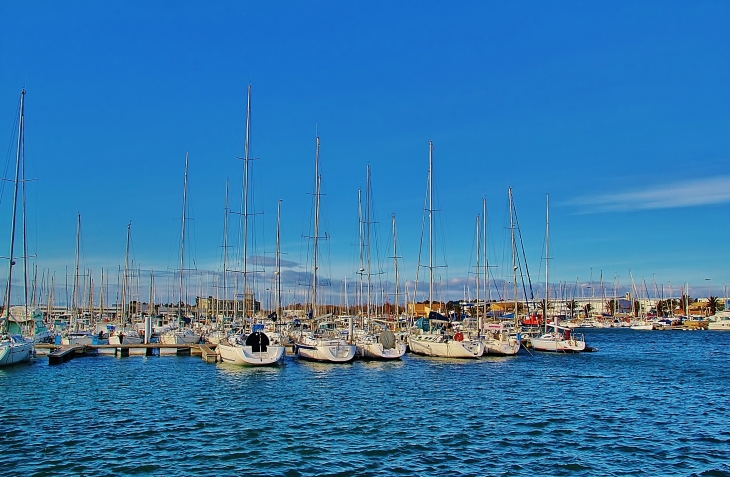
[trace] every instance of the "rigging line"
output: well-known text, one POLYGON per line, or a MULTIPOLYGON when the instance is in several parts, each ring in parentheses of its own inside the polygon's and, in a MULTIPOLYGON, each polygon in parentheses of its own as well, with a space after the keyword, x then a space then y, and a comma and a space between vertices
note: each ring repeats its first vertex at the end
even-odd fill
MULTIPOLYGON (((516 212, 516 209, 513 203, 513 207, 515 211, 515 222, 517 226, 518 235, 519 235, 522 252, 523 259, 525 264, 525 270, 527 275, 530 292, 530 299, 534 301, 534 294, 530 275, 525 253, 524 244, 519 223, 516 212)), ((527 296, 526 292, 524 296, 527 296)), ((529 304, 528 306, 528 312, 529 310, 529 304)), ((523 287, 524 289, 524 282, 523 287)))
MULTIPOLYGON (((426 213, 422 214, 422 224, 419 245, 419 250, 417 262, 416 274, 414 286, 414 292, 413 299, 414 303, 418 301, 418 297, 417 293, 418 289, 419 277, 420 268, 422 267, 421 263, 421 259, 423 250, 423 242, 425 227, 425 219, 426 213)), ((427 210, 428 198, 428 187, 426 187, 426 192, 424 196, 424 206, 423 208, 424 212, 427 210)))

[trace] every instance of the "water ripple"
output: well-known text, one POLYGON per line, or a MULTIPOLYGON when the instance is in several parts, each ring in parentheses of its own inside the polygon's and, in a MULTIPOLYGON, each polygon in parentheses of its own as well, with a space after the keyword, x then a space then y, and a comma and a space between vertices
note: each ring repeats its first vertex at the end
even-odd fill
POLYGON ((0 386, 5 398, 0 409, 3 435, 0 467, 15 475, 163 475, 167 477, 194 475, 376 476, 397 475, 511 476, 515 475, 628 476, 653 474, 712 477, 730 475, 730 410, 730 377, 726 371, 730 334, 706 332, 688 333, 666 332, 638 333, 622 330, 598 330, 587 336, 601 352, 577 355, 524 354, 516 357, 462 361, 408 356, 396 363, 358 362, 342 366, 299 362, 289 356, 279 368, 251 369, 222 364, 210 365, 195 357, 80 358, 52 368, 42 358, 29 365, 0 369, 0 386))

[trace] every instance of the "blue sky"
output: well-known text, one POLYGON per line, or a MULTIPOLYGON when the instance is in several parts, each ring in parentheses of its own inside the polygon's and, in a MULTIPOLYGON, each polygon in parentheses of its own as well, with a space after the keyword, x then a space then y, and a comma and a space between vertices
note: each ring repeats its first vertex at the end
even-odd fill
MULTIPOLYGON (((253 189, 252 256, 273 254, 277 200, 282 199, 282 247, 291 275, 305 272, 310 224, 315 135, 321 137, 322 223, 330 238, 324 250, 326 275, 335 281, 355 279, 358 266, 357 190, 365 186, 366 166, 370 163, 379 254, 385 279, 390 279, 390 216, 396 214, 402 278, 415 279, 428 166, 428 140, 434 143, 438 235, 439 275, 450 297, 463 297, 465 278, 474 266, 474 227, 483 197, 487 197, 490 259, 496 277, 509 279, 507 188, 512 186, 530 273, 543 274, 545 194, 551 194, 551 282, 583 283, 600 276, 627 285, 630 277, 677 287, 686 281, 704 296, 708 283, 719 296, 728 282, 728 203, 730 199, 730 67, 727 62, 729 4, 721 2, 464 2, 455 7, 439 2, 114 2, 3 2, 0 6, 0 124, 12 170, 14 125, 20 88, 26 86, 26 176, 39 179, 28 185, 29 241, 40 270, 56 270, 58 280, 74 262, 76 213, 82 214, 82 268, 115 270, 124 260, 126 225, 131 220, 134 263, 162 274, 178 267, 182 185, 185 152, 190 154, 188 259, 200 270, 220 271, 225 183, 229 178, 231 209, 239 208, 247 85, 253 86, 251 140, 253 189)), ((1 220, 11 220, 7 184, 0 205, 1 220)), ((230 243, 235 246, 237 217, 231 216, 230 243)))

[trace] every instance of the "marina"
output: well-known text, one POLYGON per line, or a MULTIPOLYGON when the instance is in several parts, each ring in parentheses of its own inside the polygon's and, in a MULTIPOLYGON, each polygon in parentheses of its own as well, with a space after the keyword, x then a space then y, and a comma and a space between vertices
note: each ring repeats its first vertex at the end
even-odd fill
POLYGON ((517 356, 459 360, 408 355, 397 361, 356 361, 344 366, 297 360, 290 352, 277 368, 248 368, 224 363, 208 364, 194 356, 114 358, 110 356, 76 359, 55 367, 42 358, 0 371, 0 386, 16 388, 14 406, 1 409, 5 435, 0 463, 20 475, 111 475, 128 474, 209 475, 213 474, 280 475, 536 475, 722 475, 730 472, 730 433, 727 428, 730 379, 726 371, 730 353, 730 333, 705 331, 641 333, 617 329, 587 330, 585 339, 601 350, 597 353, 562 354, 521 351, 517 356), (27 459, 21 450, 35 445, 35 459, 27 459), (300 431, 305 426, 317 439, 300 431), (362 439, 365 433, 379 438, 362 439))
POLYGON ((728 208, 730 201, 730 91, 727 87, 730 3, 706 2, 286 2, 49 2, 6 0, 1 9, 0 137, 7 146, 0 174, 0 474, 9 476, 496 477, 730 477, 730 260, 728 208))

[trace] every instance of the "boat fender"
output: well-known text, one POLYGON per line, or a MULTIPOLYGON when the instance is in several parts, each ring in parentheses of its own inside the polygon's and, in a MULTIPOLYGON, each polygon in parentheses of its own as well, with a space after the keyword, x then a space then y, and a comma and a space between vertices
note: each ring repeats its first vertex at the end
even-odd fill
POLYGON ((464 337, 463 333, 459 332, 457 332, 454 336, 454 340, 459 341, 459 342, 463 341, 464 337))

